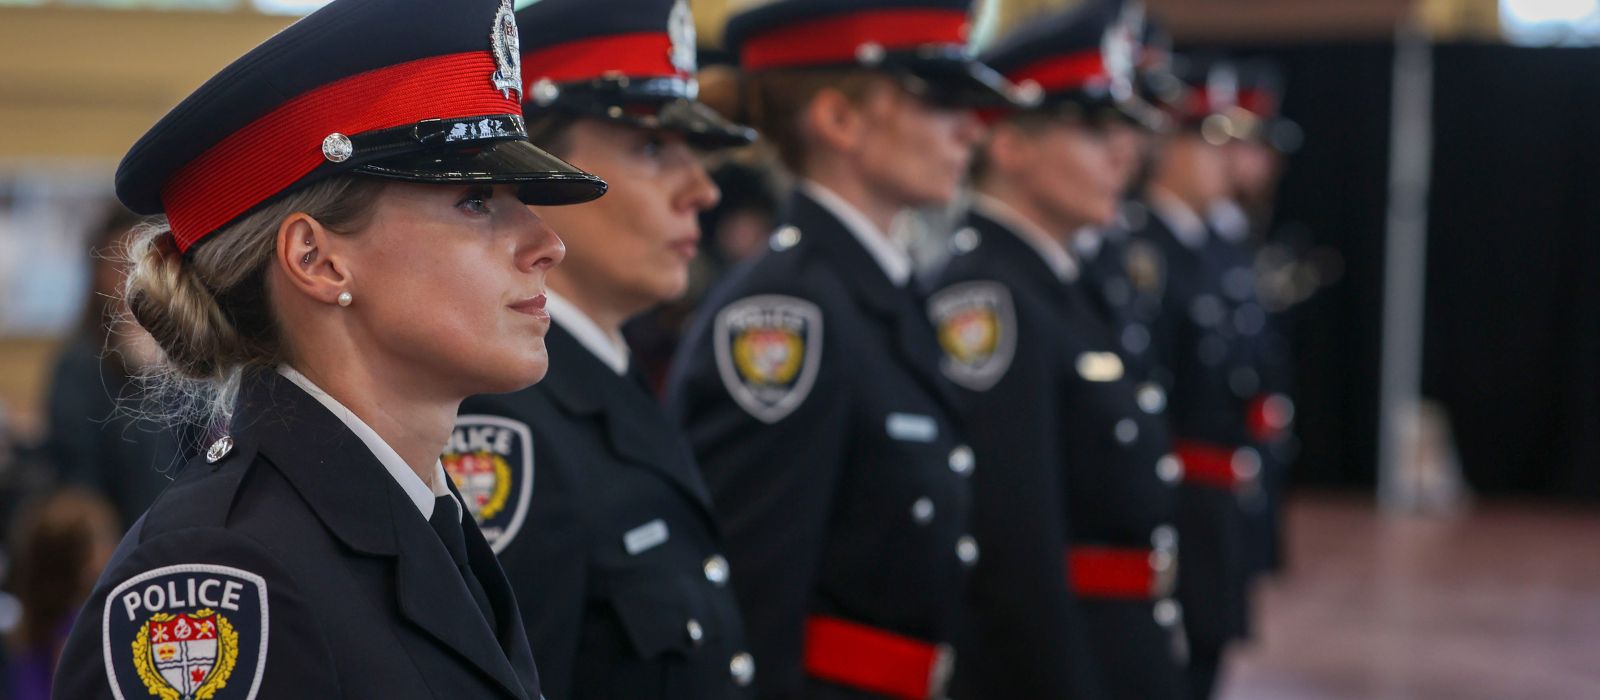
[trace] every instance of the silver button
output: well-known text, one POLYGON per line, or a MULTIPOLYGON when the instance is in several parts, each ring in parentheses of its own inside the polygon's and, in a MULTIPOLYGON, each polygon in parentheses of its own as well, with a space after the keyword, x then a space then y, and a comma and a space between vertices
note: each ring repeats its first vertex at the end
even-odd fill
POLYGON ((752 654, 741 652, 732 657, 729 664, 730 675, 736 686, 745 687, 751 685, 755 674, 755 664, 752 654))
POLYGON ((882 62, 886 55, 886 50, 882 45, 874 42, 865 42, 858 46, 856 52, 856 58, 859 64, 870 67, 876 66, 882 62))
POLYGON ((959 445, 950 452, 948 459, 948 467, 956 473, 964 476, 970 474, 975 465, 975 457, 972 449, 965 445, 959 445))
POLYGON ((322 153, 329 162, 339 163, 348 160, 353 154, 353 143, 349 137, 339 132, 335 132, 326 136, 321 146, 322 153))
POLYGON ((223 436, 212 444, 206 452, 206 458, 208 463, 215 463, 221 460, 231 452, 234 446, 234 440, 229 436, 223 436))
POLYGON ((1243 482, 1251 482, 1259 477, 1261 469, 1261 461, 1259 453, 1253 448, 1245 447, 1235 451, 1231 460, 1231 464, 1236 480, 1243 482))
POLYGON ((785 226, 777 231, 771 236, 769 244, 774 251, 783 251, 792 248, 800 242, 801 238, 801 233, 799 229, 793 226, 785 226))
POLYGON ((1156 472, 1159 479, 1165 484, 1176 484, 1183 476, 1183 464, 1176 456, 1169 454, 1158 459, 1156 466, 1156 472))
POLYGON ((1145 382, 1138 387, 1136 398, 1140 408, 1148 414, 1155 415, 1163 412, 1166 405, 1166 395, 1163 388, 1155 382, 1145 382))
POLYGON ((686 622, 686 629, 689 639, 698 646, 702 641, 704 637, 704 630, 701 624, 698 620, 691 618, 686 622))
POLYGON ((951 245, 952 251, 956 254, 964 254, 969 253, 976 249, 981 243, 981 236, 975 229, 968 227, 960 230, 951 238, 951 245))
POLYGON ((703 564, 705 579, 719 587, 726 585, 729 577, 729 566, 727 560, 719 554, 707 558, 703 564))
POLYGON ((1124 348, 1135 355, 1142 354, 1151 346, 1151 333, 1145 325, 1137 323, 1132 323, 1125 327, 1121 335, 1121 342, 1124 348))
POLYGON ((1151 537, 1151 544, 1154 549, 1165 551, 1170 551, 1176 548, 1178 544, 1178 535, 1174 527, 1170 525, 1162 525, 1153 529, 1151 537))
POLYGON ((968 567, 975 565, 979 557, 979 548, 975 539, 969 535, 964 535, 958 539, 956 549, 959 560, 968 567))
POLYGON ((912 516, 915 522, 921 525, 927 525, 932 521, 935 513, 935 508, 933 503, 928 497, 923 497, 916 500, 913 505, 911 511, 912 516))
POLYGON ((1116 423, 1114 430, 1114 434, 1117 441, 1123 445, 1131 445, 1137 440, 1140 432, 1138 425, 1135 421, 1129 418, 1124 418, 1116 423))
POLYGON ((1161 627, 1174 627, 1181 619, 1181 608, 1175 600, 1169 599, 1164 599, 1157 602, 1153 608, 1154 618, 1161 627))

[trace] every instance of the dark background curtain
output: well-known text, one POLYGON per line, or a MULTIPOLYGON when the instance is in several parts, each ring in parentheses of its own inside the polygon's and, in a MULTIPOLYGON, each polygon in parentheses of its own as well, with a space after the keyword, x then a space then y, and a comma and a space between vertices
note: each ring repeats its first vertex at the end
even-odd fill
MULTIPOLYGON (((1600 51, 1589 49, 1527 49, 1485 45, 1450 45, 1435 47, 1435 141, 1430 212, 1423 392, 1443 405, 1451 419, 1465 474, 1478 492, 1600 501, 1600 161, 1600 51)), ((1243 53, 1276 58, 1289 80, 1283 112, 1303 125, 1307 138, 1281 185, 1275 235, 1305 236, 1314 244, 1338 250, 1343 276, 1292 313, 1298 362, 1300 455, 1294 474, 1299 483, 1370 488, 1375 480, 1378 379, 1393 50, 1387 45, 1256 47, 1243 53)))

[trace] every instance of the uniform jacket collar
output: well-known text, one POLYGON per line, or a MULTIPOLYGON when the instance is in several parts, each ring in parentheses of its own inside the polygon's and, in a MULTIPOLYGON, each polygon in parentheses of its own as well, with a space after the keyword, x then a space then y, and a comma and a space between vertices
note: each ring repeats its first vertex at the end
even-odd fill
MULTIPOLYGON (((241 449, 253 449, 267 458, 335 537, 357 552, 396 558, 396 592, 402 614, 471 665, 501 684, 512 697, 527 698, 520 677, 537 678, 530 664, 522 668, 528 647, 513 600, 494 601, 497 619, 492 630, 487 622, 474 625, 464 622, 482 617, 443 544, 400 485, 390 476, 365 444, 322 404, 286 378, 271 370, 247 373, 232 424, 232 436, 241 449)), ((470 556, 472 568, 486 589, 504 588, 504 578, 493 555, 470 556)), ((464 523, 470 542, 483 539, 470 519, 464 523)))
POLYGON ((604 430, 610 448, 618 458, 657 471, 710 514, 710 497, 683 437, 668 420, 635 368, 623 375, 617 374, 558 323, 552 326, 546 338, 553 369, 536 388, 548 394, 562 409, 573 415, 591 417, 604 421, 604 430), (662 445, 674 445, 672 454, 662 453, 662 445))
POLYGON ((980 251, 987 250, 1005 265, 1007 270, 1013 270, 1021 278, 1012 281, 1040 291, 1044 297, 1059 302, 1071 284, 1062 280, 1040 254, 1022 238, 1023 234, 1014 230, 1005 223, 991 216, 983 210, 975 209, 968 212, 967 223, 981 235, 980 251))

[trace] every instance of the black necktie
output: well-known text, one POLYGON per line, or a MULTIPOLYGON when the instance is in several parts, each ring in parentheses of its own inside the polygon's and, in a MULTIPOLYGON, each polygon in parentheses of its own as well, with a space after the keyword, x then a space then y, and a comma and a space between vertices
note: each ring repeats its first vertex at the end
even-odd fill
POLYGON ((449 553, 481 613, 491 629, 496 629, 494 612, 483 587, 471 570, 467 555, 464 531, 461 523, 460 506, 453 496, 445 495, 436 498, 435 507, 429 522, 449 553))

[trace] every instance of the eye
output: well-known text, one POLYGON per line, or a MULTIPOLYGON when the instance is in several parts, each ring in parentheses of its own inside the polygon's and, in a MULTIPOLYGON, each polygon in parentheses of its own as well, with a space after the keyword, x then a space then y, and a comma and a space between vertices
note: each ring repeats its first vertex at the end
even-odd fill
POLYGON ((491 202, 493 198, 493 188, 487 186, 471 187, 457 203, 456 206, 471 213, 486 215, 492 213, 491 202))
POLYGON ((644 139, 639 147, 639 153, 644 156, 650 158, 657 158, 661 156, 665 145, 662 139, 658 136, 652 135, 644 139))

